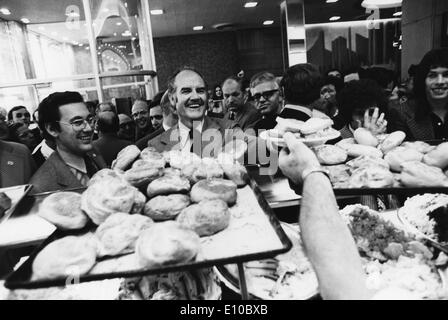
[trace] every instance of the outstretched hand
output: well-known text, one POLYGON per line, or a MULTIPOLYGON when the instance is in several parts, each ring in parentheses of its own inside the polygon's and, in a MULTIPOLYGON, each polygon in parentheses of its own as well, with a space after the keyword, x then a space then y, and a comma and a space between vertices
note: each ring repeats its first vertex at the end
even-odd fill
POLYGON ((371 117, 369 114, 369 109, 366 110, 364 114, 364 118, 363 127, 372 132, 372 134, 376 135, 385 133, 387 128, 387 120, 384 119, 385 115, 384 113, 379 114, 379 109, 375 108, 373 113, 371 117))

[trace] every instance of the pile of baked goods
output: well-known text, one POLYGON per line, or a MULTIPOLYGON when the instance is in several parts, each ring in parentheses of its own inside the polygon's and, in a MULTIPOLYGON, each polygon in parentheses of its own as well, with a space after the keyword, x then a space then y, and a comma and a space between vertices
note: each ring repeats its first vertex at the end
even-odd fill
POLYGON ((201 237, 212 236, 226 229, 229 225, 231 216, 229 208, 235 205, 237 198, 237 188, 247 184, 247 173, 244 166, 226 157, 219 159, 201 159, 193 154, 185 155, 176 150, 161 154, 149 147, 141 151, 133 145, 122 150, 112 165, 112 169, 104 169, 98 172, 92 177, 86 190, 81 194, 74 192, 57 192, 46 197, 39 206, 38 214, 65 232, 66 236, 50 243, 39 252, 32 263, 32 280, 51 279, 75 275, 79 276, 89 273, 100 260, 135 253, 136 260, 135 270, 147 269, 193 261, 197 258, 201 251, 201 237))
POLYGON ((359 128, 354 131, 354 138, 344 139, 334 145, 321 145, 314 148, 316 154, 321 164, 325 166, 330 172, 330 177, 335 188, 376 188, 399 187, 448 187, 448 177, 445 172, 448 167, 448 143, 442 143, 437 146, 432 146, 425 142, 420 141, 410 142, 404 142, 405 138, 404 132, 398 131, 388 134, 383 134, 375 136, 365 128, 359 128))
POLYGON ((414 234, 402 230, 390 222, 383 219, 379 213, 361 205, 352 205, 346 207, 339 212, 348 224, 362 258, 363 266, 367 276, 367 284, 368 288, 379 291, 388 288, 398 288, 409 293, 409 297, 416 299, 447 299, 447 294, 437 268, 440 264, 446 267, 447 257, 442 253, 435 252, 423 243, 417 240, 414 234))

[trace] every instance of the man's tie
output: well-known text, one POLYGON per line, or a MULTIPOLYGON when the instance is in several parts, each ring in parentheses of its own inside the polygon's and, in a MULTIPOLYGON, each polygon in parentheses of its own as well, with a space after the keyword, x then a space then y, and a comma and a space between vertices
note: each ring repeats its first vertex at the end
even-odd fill
POLYGON ((197 155, 201 156, 202 146, 201 147, 202 142, 201 133, 197 130, 192 128, 189 132, 190 144, 191 144, 190 148, 190 152, 196 153, 197 155))
POLYGON ((235 112, 231 111, 230 110, 229 116, 229 120, 235 120, 235 112))

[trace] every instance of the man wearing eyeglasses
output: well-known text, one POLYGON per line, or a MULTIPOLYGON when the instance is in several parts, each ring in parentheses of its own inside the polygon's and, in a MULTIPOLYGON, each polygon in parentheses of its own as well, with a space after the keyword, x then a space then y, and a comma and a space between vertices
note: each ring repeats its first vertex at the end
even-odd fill
POLYGON ((82 187, 86 186, 91 176, 99 170, 106 167, 106 164, 101 156, 93 149, 92 142, 94 115, 91 115, 82 97, 78 92, 58 92, 51 94, 39 104, 39 126, 42 131, 45 138, 54 141, 56 145, 56 151, 48 158, 31 179, 30 182, 34 186, 32 192, 35 193, 82 187))
POLYGON ((145 101, 141 100, 136 100, 133 105, 131 113, 134 121, 136 125, 136 129, 135 142, 148 134, 152 133, 154 131, 152 127, 151 122, 149 118, 149 109, 148 105, 145 101))

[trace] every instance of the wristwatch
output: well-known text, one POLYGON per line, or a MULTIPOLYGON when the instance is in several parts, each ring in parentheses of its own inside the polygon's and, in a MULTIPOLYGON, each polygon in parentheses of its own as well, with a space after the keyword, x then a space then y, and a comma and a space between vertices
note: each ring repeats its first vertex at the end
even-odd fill
POLYGON ((320 172, 327 176, 330 180, 330 174, 328 170, 320 166, 314 166, 304 170, 302 173, 302 181, 304 182, 305 180, 311 173, 316 172, 320 172))

